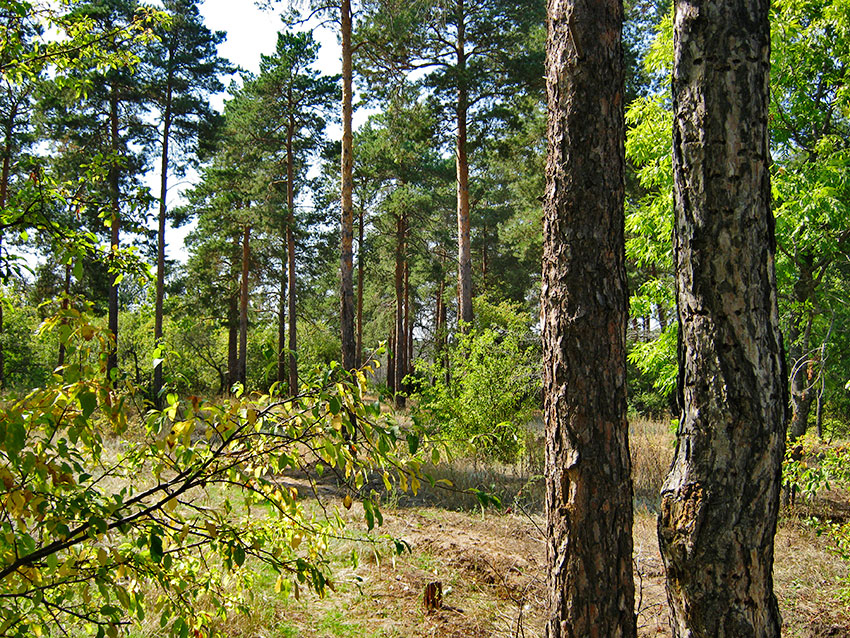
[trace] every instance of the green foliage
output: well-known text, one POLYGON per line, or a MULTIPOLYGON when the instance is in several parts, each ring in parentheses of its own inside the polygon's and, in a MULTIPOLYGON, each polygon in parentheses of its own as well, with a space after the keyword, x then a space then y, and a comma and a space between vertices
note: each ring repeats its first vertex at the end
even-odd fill
POLYGON ((480 296, 475 299, 476 324, 466 333, 459 334, 455 343, 449 347, 445 359, 431 364, 417 363, 417 373, 431 381, 422 383, 414 413, 416 418, 425 422, 451 447, 461 454, 479 455, 505 462, 513 462, 523 450, 524 430, 539 402, 541 385, 540 352, 537 337, 530 331, 531 317, 520 311, 518 305, 507 302, 495 304, 480 296))
POLYGON ((107 353, 112 347, 111 335, 89 322, 84 309, 70 308, 47 320, 44 329, 54 331, 66 346, 66 363, 49 382, 23 396, 9 396, 0 407, 0 636, 40 636, 48 626, 99 636, 116 636, 119 627, 156 613, 165 636, 210 635, 210 628, 232 611, 247 611, 252 589, 254 565, 263 563, 279 575, 274 589, 285 597, 307 587, 321 593, 333 586, 325 554, 331 537, 341 534, 341 517, 313 515, 284 475, 314 467, 311 484, 327 471, 340 478, 346 508, 359 499, 369 530, 382 522, 376 494, 367 486, 367 478, 377 471, 387 488, 419 490, 421 460, 410 452, 425 449, 427 440, 414 431, 403 432, 382 417, 379 404, 363 402, 366 369, 350 376, 331 366, 315 385, 288 402, 271 395, 246 395, 215 403, 169 393, 164 410, 145 413, 140 432, 128 438, 130 385, 121 389, 105 382, 107 353))

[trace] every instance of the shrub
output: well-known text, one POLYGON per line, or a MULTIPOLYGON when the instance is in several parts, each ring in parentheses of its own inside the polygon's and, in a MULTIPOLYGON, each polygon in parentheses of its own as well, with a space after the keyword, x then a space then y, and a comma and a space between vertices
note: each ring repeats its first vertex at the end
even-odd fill
POLYGON ((509 302, 494 304, 481 297, 475 301, 476 323, 467 333, 457 335, 456 342, 450 346, 444 360, 416 366, 418 374, 432 382, 418 384, 420 389, 415 396, 414 418, 421 420, 439 432, 457 452, 482 456, 512 463, 522 451, 524 444, 524 430, 539 402, 541 385, 539 340, 531 331, 531 316, 509 302))

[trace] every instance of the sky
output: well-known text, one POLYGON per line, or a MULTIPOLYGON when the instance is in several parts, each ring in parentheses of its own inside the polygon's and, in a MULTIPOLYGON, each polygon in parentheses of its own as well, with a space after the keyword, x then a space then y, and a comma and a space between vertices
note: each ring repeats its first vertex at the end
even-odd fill
MULTIPOLYGON (((284 27, 280 17, 281 10, 287 6, 286 0, 269 12, 258 8, 253 0, 205 0, 199 7, 206 26, 212 31, 226 31, 227 39, 218 48, 219 54, 241 68, 254 73, 258 73, 261 55, 273 53, 277 42, 277 33, 284 27)), ((314 37, 321 45, 317 68, 325 74, 341 73, 340 49, 335 32, 330 28, 318 26, 318 21, 313 21, 314 37)), ((192 224, 176 229, 167 229, 167 251, 169 258, 184 262, 187 256, 183 244, 185 236, 194 228, 192 224)), ((174 189, 169 189, 168 208, 182 203, 181 193, 197 179, 197 175, 190 175, 182 183, 176 184, 174 189)), ((212 105, 221 111, 226 95, 213 96, 212 105)), ((328 136, 333 139, 341 138, 341 130, 337 125, 328 129, 328 136)), ((152 192, 158 193, 159 175, 149 175, 152 192)), ((355 127, 366 118, 364 113, 355 114, 355 127)))

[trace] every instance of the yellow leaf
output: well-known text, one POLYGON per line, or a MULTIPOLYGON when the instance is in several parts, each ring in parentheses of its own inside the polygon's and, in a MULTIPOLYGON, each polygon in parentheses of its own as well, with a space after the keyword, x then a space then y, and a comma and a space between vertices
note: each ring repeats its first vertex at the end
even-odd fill
POLYGON ((291 543, 292 550, 296 550, 300 545, 303 539, 302 533, 297 533, 292 536, 291 543))
POLYGON ((345 498, 344 496, 343 504, 346 509, 350 509, 352 505, 353 501, 350 495, 346 494, 345 498))
POLYGON ((105 566, 108 561, 108 554, 105 549, 101 547, 97 552, 97 558, 98 562, 101 566, 105 566))
POLYGON ((276 581, 274 591, 278 594, 281 592, 283 579, 282 575, 279 575, 276 581))
POLYGON ((332 417, 331 423, 333 428, 338 431, 341 431, 342 427, 342 414, 337 414, 332 417))
POLYGON ((176 498, 172 498, 165 502, 165 509, 169 512, 173 512, 176 507, 178 503, 177 499, 176 498))

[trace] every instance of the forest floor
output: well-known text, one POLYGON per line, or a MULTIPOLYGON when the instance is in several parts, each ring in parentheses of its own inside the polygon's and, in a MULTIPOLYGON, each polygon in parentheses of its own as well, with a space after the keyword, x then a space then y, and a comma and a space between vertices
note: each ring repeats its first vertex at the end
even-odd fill
MULTIPOLYGON (((538 457, 520 468, 495 468, 477 464, 456 464, 441 471, 459 487, 484 486, 502 495, 503 511, 477 508, 475 501, 454 492, 422 492, 416 497, 397 497, 382 506, 384 522, 375 532, 386 540, 370 543, 358 540, 338 541, 332 548, 335 591, 323 598, 303 592, 299 600, 285 599, 274 593, 275 574, 257 571, 252 615, 230 618, 223 634, 232 638, 379 638, 388 637, 527 638, 543 636, 546 559, 538 457), (443 609, 427 612, 422 601, 426 584, 441 581, 443 594, 443 609), (405 541, 410 550, 395 556, 389 537, 405 541)), ((834 490, 813 503, 783 511, 775 545, 775 585, 787 637, 812 638, 850 636, 849 565, 835 554, 827 537, 817 534, 812 518, 840 522, 850 519, 850 494, 834 490)), ((663 568, 656 536, 656 495, 672 450, 670 434, 661 425, 639 423, 632 433, 636 504, 634 532, 635 574, 639 636, 670 637, 663 568)), ((366 535, 359 504, 346 511, 330 485, 323 495, 347 519, 351 536, 366 535)), ((152 626, 138 635, 158 635, 152 626)))

